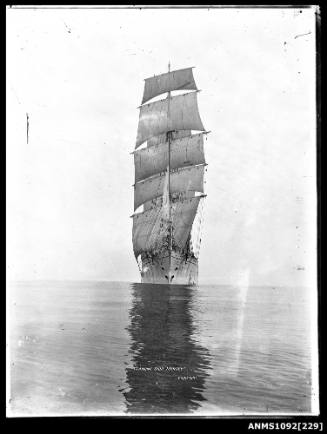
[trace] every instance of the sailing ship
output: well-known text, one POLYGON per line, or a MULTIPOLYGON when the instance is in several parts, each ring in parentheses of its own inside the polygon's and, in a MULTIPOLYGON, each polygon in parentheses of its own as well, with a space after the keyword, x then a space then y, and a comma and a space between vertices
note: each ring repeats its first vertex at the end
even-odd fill
POLYGON ((135 172, 133 227, 132 231, 133 249, 143 283, 196 285, 198 280, 198 266, 201 238, 204 192, 204 174, 207 166, 204 153, 204 136, 208 133, 204 128, 198 111, 197 96, 199 91, 194 81, 193 67, 171 71, 169 63, 168 72, 145 79, 144 91, 140 111, 135 150, 133 151, 135 172), (167 96, 163 99, 149 101, 167 92, 167 96), (188 91, 182 93, 176 91, 188 91))

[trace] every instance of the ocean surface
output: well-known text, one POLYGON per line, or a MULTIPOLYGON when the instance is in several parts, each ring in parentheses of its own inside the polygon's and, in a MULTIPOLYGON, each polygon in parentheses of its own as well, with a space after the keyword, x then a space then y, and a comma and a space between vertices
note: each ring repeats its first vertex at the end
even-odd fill
POLYGON ((10 399, 8 406, 11 415, 123 415, 146 414, 237 415, 251 414, 310 413, 312 409, 312 345, 311 332, 316 320, 311 316, 310 292, 307 288, 227 286, 207 285, 193 287, 156 285, 119 282, 20 282, 10 285, 8 290, 10 399))

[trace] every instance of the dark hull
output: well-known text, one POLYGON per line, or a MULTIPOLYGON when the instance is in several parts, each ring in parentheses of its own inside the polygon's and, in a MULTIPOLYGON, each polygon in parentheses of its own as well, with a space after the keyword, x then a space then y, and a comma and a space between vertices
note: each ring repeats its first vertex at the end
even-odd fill
POLYGON ((163 284, 197 285, 198 279, 198 259, 193 256, 187 258, 183 255, 176 252, 172 252, 170 262, 169 259, 169 255, 167 251, 166 251, 151 258, 142 257, 142 268, 141 273, 142 283, 163 284))

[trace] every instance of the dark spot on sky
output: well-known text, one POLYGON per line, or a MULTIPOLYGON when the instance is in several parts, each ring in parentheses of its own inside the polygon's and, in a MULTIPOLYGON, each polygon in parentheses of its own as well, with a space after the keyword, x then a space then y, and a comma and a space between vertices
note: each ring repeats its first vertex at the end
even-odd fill
POLYGON ((302 34, 299 34, 294 37, 294 39, 298 38, 299 37, 306 36, 312 33, 311 30, 310 32, 302 34))
POLYGON ((71 29, 69 28, 65 22, 64 23, 64 24, 67 29, 68 33, 71 33, 71 29))

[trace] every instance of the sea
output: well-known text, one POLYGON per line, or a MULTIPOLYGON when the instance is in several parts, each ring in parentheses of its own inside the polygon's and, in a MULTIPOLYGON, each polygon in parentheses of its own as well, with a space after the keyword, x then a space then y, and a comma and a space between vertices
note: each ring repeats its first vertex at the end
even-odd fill
POLYGON ((54 281, 12 282, 8 288, 8 398, 7 403, 9 416, 82 416, 185 415, 196 416, 310 414, 314 411, 316 346, 313 338, 316 319, 312 312, 312 291, 304 287, 288 287, 229 285, 170 286, 120 282, 54 281))

